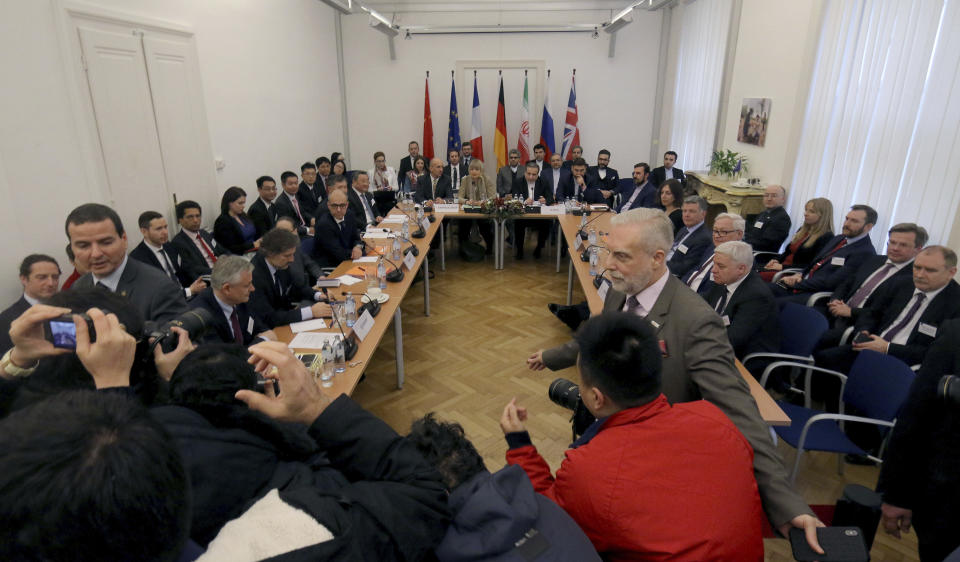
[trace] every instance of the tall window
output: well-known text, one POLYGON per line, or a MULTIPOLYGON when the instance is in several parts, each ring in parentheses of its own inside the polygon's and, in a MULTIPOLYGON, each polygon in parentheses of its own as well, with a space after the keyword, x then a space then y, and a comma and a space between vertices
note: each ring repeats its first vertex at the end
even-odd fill
POLYGON ((880 218, 872 237, 879 250, 884 244, 886 229, 898 222, 916 222, 930 230, 932 242, 946 241, 960 200, 960 35, 960 0, 912 0, 904 3, 881 0, 830 0, 825 7, 817 61, 812 80, 791 195, 791 209, 798 210, 808 198, 820 196, 833 200, 837 223, 851 204, 866 203, 877 209, 880 218))

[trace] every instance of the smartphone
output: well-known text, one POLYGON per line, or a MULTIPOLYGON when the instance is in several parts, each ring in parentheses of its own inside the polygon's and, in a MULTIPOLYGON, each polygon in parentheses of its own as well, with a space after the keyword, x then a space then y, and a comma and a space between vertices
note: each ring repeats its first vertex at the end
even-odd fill
MULTIPOLYGON (((44 321, 43 326, 45 339, 51 342, 55 348, 76 350, 76 328, 72 314, 67 314, 55 318, 44 321)), ((84 314, 79 315, 86 321, 91 342, 97 341, 92 320, 84 314)))
POLYGON ((316 354, 298 354, 297 357, 302 361, 306 367, 310 368, 316 359, 316 354))
POLYGON ((818 554, 809 547, 803 529, 791 528, 789 535, 794 557, 797 561, 842 562, 866 562, 870 559, 862 533, 858 527, 823 527, 817 529, 817 539, 825 554, 818 554))
POLYGON ((851 342, 855 344, 860 344, 870 342, 872 338, 871 338, 869 334, 863 332, 859 332, 851 342))

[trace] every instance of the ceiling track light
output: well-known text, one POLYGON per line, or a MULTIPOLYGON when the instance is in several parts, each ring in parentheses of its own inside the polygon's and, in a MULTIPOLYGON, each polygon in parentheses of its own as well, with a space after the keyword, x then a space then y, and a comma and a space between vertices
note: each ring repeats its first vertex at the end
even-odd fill
POLYGON ((342 14, 347 15, 353 13, 352 6, 353 8, 353 0, 319 0, 323 3, 329 6, 337 11, 342 14))

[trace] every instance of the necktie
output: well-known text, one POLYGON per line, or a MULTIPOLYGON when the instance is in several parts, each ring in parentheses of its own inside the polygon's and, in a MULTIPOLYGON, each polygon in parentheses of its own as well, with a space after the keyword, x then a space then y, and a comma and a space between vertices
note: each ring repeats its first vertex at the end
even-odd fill
POLYGON ((235 341, 242 346, 244 338, 241 329, 237 312, 236 307, 234 307, 230 317, 233 334, 235 341))
POLYGON ((667 256, 667 260, 671 259, 678 247, 679 247, 689 234, 687 227, 682 227, 678 232, 674 242, 667 256))
POLYGON ((645 317, 646 313, 641 305, 635 295, 631 295, 626 301, 628 313, 634 314, 645 317))
POLYGON ((96 287, 105 290, 112 292, 113 292, 106 284, 101 281, 96 282, 96 287))
POLYGON ((847 304, 852 308, 859 308, 867 298, 886 276, 893 267, 893 264, 888 263, 876 273, 863 285, 855 293, 849 300, 847 304))
POLYGON ((288 199, 289 198, 296 212, 298 218, 302 226, 306 226, 306 222, 303 217, 300 211, 299 205, 297 199, 288 195, 288 199))
POLYGON ((688 280, 688 286, 696 290, 697 288, 693 285, 700 277, 707 268, 711 267, 714 259, 714 255, 711 255, 697 270, 688 280))
POLYGON ((431 177, 431 183, 432 187, 431 192, 431 199, 435 199, 436 197, 436 190, 437 178, 435 178, 431 177))
POLYGON ((635 200, 641 192, 641 186, 635 186, 634 192, 631 196, 627 201, 627 202, 622 205, 620 210, 627 210, 631 209, 633 204, 635 200))
POLYGON ((459 168, 460 167, 457 166, 453 167, 453 178, 452 180, 453 188, 456 189, 459 187, 459 168))
POLYGON ((277 271, 274 275, 275 287, 278 293, 278 295, 282 297, 284 293, 282 285, 280 281, 279 275, 279 271, 277 271))
POLYGON ((164 250, 160 249, 159 253, 162 258, 162 263, 165 270, 169 277, 173 280, 179 283, 176 277, 175 269, 166 254, 164 250))
POLYGON ((729 292, 725 286, 721 296, 721 297, 718 301, 717 305, 715 308, 718 314, 722 315, 724 310, 727 303, 728 295, 729 292))
POLYGON ((843 238, 836 246, 827 253, 824 257, 811 267, 810 271, 807 273, 806 278, 808 278, 814 274, 818 270, 840 249, 846 245, 848 239, 843 238))
POLYGON ((368 199, 367 198, 367 194, 361 194, 361 200, 368 218, 368 223, 373 223, 376 216, 371 207, 368 199))
POLYGON ((881 338, 889 342, 893 341, 900 331, 910 324, 912 319, 919 309, 925 299, 925 293, 917 293, 914 298, 914 303, 907 313, 899 323, 885 331, 881 336, 881 338))
POLYGON ((208 263, 212 268, 212 264, 216 263, 217 259, 215 255, 209 247, 198 231, 196 237, 197 241, 203 249, 206 254, 206 258, 209 263, 208 263))

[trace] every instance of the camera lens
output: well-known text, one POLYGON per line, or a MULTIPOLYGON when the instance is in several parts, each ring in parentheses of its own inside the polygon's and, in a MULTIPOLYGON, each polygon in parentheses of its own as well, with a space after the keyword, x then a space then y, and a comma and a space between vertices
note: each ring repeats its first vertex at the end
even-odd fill
POLYGON ((551 401, 560 406, 571 410, 575 410, 580 399, 580 394, 578 385, 566 379, 558 378, 551 383, 548 389, 548 396, 551 401))
POLYGON ((949 405, 960 405, 960 378, 954 375, 944 375, 939 382, 937 392, 939 398, 949 405))
POLYGON ((176 334, 172 331, 172 327, 178 327, 183 329, 188 333, 191 340, 196 341, 207 332, 207 327, 211 324, 212 316, 206 309, 198 308, 189 311, 170 321, 164 325, 158 330, 150 334, 150 337, 156 338, 160 343, 161 348, 164 353, 168 353, 176 349, 179 339, 176 334))

